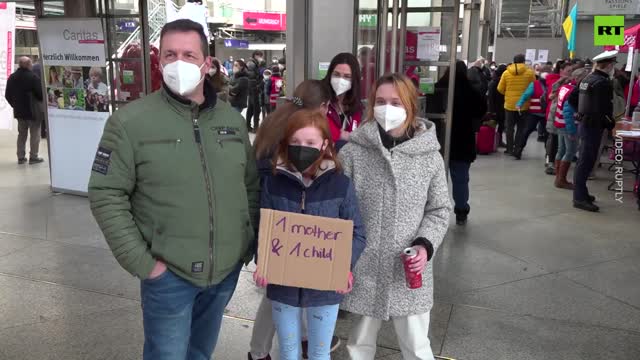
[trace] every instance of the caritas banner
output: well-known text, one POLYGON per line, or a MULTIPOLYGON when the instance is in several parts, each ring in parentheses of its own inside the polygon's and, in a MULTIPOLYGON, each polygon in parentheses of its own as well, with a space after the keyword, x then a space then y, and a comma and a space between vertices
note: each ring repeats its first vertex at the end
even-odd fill
POLYGON ((99 19, 64 19, 64 21, 56 19, 39 19, 37 24, 41 51, 41 55, 44 61, 45 65, 64 66, 105 66, 106 61, 105 52, 105 42, 101 23, 99 19))
POLYGON ((286 13, 276 13, 254 12, 243 12, 243 25, 244 29, 251 30, 280 31, 278 32, 286 31, 286 13))
POLYGON ((99 141, 106 121, 109 116, 110 85, 106 67, 104 32, 101 20, 97 18, 82 18, 64 19, 38 19, 37 26, 43 65, 43 73, 46 90, 47 111, 49 124, 49 140, 51 175, 51 183, 54 191, 78 194, 86 194, 90 175, 99 141))
POLYGON ((15 3, 0 2, 0 130, 12 130, 14 121, 13 116, 13 110, 4 97, 8 77, 14 72, 15 27, 15 3))

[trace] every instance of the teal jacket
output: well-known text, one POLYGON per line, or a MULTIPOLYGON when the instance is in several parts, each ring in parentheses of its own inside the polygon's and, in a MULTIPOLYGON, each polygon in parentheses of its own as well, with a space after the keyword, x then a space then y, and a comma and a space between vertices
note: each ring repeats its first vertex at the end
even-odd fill
POLYGON ((170 270, 196 286, 204 287, 219 283, 242 262, 249 262, 253 257, 259 207, 259 183, 255 162, 244 119, 225 102, 216 101, 215 92, 205 81, 205 103, 200 106, 180 98, 165 89, 155 92, 116 111, 107 121, 94 164, 89 186, 89 198, 93 214, 117 260, 126 271, 142 279, 148 278, 157 259, 165 262, 170 270))

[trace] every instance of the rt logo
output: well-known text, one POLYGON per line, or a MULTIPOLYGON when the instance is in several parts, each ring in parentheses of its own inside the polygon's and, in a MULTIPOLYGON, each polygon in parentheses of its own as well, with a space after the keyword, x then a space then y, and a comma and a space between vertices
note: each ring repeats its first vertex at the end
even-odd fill
POLYGON ((624 16, 594 16, 594 46, 620 45, 624 45, 624 16))

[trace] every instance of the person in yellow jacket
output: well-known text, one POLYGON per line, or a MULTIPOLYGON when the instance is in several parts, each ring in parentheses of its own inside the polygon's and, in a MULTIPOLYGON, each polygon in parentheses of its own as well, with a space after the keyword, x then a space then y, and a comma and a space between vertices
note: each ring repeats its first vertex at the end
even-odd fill
POLYGON ((515 138, 519 138, 522 131, 524 131, 525 123, 525 113, 529 107, 529 101, 525 102, 522 107, 517 108, 516 104, 531 82, 535 81, 535 72, 525 64, 525 55, 519 54, 514 57, 514 63, 509 65, 501 78, 497 88, 498 91, 505 96, 504 106, 505 112, 507 145, 506 154, 512 154, 517 153, 515 148, 515 138), (517 134, 513 133, 517 126, 517 134))

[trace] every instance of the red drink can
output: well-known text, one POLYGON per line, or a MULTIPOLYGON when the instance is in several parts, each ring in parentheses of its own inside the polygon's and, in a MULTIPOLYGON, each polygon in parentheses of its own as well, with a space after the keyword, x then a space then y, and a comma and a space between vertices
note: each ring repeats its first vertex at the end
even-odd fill
POLYGON ((421 273, 413 272, 409 269, 410 260, 417 256, 417 251, 411 247, 404 250, 402 255, 405 273, 406 282, 408 288, 413 289, 417 289, 422 287, 422 277, 421 273))

